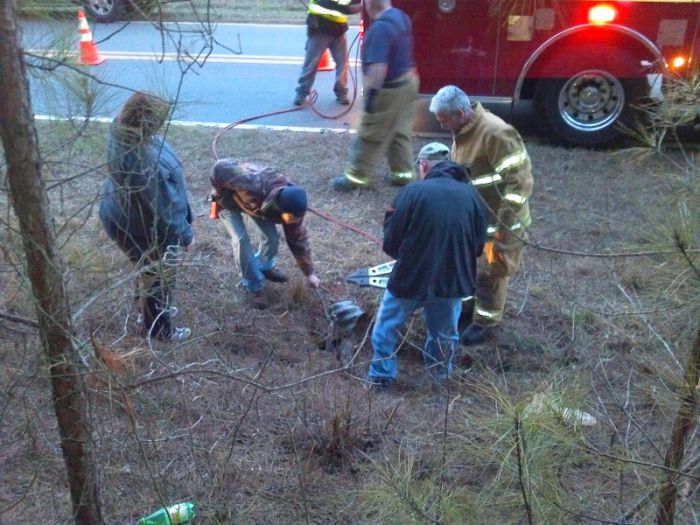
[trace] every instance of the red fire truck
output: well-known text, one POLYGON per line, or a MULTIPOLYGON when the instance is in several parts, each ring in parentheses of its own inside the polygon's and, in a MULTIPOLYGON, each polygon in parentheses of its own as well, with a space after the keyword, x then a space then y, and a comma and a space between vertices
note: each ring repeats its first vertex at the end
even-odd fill
POLYGON ((631 124, 635 102, 650 94, 649 78, 658 73, 685 75, 698 68, 695 61, 699 55, 700 0, 638 0, 616 1, 564 0, 393 0, 392 5, 406 11, 413 22, 417 63, 421 79, 421 92, 430 95, 446 84, 457 85, 473 98, 487 105, 507 103, 512 111, 520 100, 532 100, 537 111, 556 135, 572 144, 597 145, 611 142, 622 133, 619 123, 631 124))

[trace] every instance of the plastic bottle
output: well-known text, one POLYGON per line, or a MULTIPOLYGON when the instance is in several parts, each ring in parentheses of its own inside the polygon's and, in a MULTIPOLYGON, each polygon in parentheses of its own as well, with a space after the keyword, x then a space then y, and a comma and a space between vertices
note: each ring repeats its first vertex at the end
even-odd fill
POLYGON ((172 505, 166 508, 161 508, 148 516, 140 519, 136 525, 177 525, 187 523, 196 516, 194 504, 190 502, 185 502, 172 505))

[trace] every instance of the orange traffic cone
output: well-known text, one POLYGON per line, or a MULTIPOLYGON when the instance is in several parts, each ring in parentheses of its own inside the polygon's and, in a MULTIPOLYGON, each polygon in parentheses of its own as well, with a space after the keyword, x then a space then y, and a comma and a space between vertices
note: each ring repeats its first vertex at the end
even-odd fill
POLYGON ((328 49, 326 49, 323 54, 320 61, 318 66, 317 71, 331 71, 335 70, 335 64, 331 59, 330 54, 328 49))
POLYGON ((105 59, 99 56, 94 40, 84 12, 81 8, 78 12, 79 29, 80 39, 80 57, 78 63, 82 65, 97 65, 102 63, 105 59))

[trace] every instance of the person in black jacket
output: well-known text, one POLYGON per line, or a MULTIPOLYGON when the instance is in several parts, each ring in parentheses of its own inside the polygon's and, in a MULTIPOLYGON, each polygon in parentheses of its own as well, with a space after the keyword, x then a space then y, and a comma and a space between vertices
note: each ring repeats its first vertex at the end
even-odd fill
POLYGON ((417 169, 420 180, 410 184, 399 192, 385 216, 383 250, 396 261, 380 306, 372 336, 373 355, 367 375, 369 385, 386 389, 397 376, 398 370, 396 352, 401 330, 410 314, 417 308, 423 308, 428 333, 424 348, 424 360, 429 376, 439 384, 444 383, 451 372, 454 349, 459 340, 458 323, 463 298, 474 294, 476 275, 476 259, 481 255, 486 237, 487 211, 475 188, 469 183, 467 171, 462 165, 449 161, 449 147, 435 141, 423 147, 418 156, 417 169))
POLYGON ((156 134, 165 122, 169 114, 170 104, 152 94, 137 92, 130 96, 110 129, 108 145, 108 161, 109 175, 104 184, 99 213, 102 224, 107 233, 132 262, 142 267, 137 280, 141 310, 141 321, 147 334, 162 340, 186 340, 192 332, 189 328, 172 326, 171 318, 176 309, 171 305, 171 292, 174 285, 179 252, 192 244, 194 240, 192 226, 193 215, 189 202, 182 166, 174 151, 164 138, 156 134))

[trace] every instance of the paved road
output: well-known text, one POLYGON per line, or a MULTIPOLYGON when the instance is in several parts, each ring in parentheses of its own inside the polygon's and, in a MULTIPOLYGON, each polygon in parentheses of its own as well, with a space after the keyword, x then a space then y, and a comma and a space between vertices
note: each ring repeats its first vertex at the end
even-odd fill
MULTIPOLYGON (((176 120, 224 125, 265 114, 293 109, 294 91, 303 60, 306 27, 298 25, 220 24, 212 27, 209 35, 202 34, 202 26, 186 23, 167 23, 163 32, 146 22, 93 24, 91 28, 98 51, 106 60, 100 65, 88 67, 87 71, 101 81, 110 84, 101 89, 102 95, 94 116, 111 119, 128 96, 128 92, 115 86, 149 90, 174 97, 179 92, 176 120), (177 60, 178 51, 190 68, 182 76, 183 62, 177 60)), ((78 23, 71 21, 23 21, 22 25, 24 49, 35 50, 78 49, 78 23)), ((360 113, 358 103, 340 118, 324 118, 309 108, 253 120, 247 125, 257 125, 342 130, 357 129, 360 113)), ((33 78, 32 94, 35 113, 39 115, 64 116, 75 112, 63 84, 47 78, 33 78)), ((315 84, 319 97, 314 107, 326 117, 338 116, 347 109, 336 104, 333 92, 334 72, 318 72, 315 84)), ((529 104, 523 104, 513 118, 513 123, 525 134, 539 134, 538 121, 529 104)), ((429 97, 422 97, 415 130, 429 134, 442 133, 433 117, 426 110, 429 97)), ((351 27, 347 37, 351 47, 351 94, 356 85, 352 78, 362 77, 357 58, 357 27, 351 27)), ((490 106, 497 113, 509 119, 508 106, 490 106)), ((361 99, 359 85, 356 96, 361 99)))
MULTIPOLYGON (((95 116, 111 118, 129 94, 116 85, 174 95, 179 92, 178 120, 226 124, 258 115, 291 109, 297 78, 302 65, 305 40, 305 26, 241 24, 220 24, 212 28, 211 37, 203 36, 200 27, 193 24, 167 24, 163 33, 148 23, 138 22, 129 24, 95 24, 90 27, 100 55, 106 59, 101 65, 88 67, 88 72, 101 81, 113 85, 102 88, 104 97, 95 116), (183 63, 177 60, 178 48, 180 57, 184 56, 189 68, 182 76, 183 63)), ((78 49, 77 23, 70 21, 55 21, 47 22, 23 21, 23 47, 30 50, 78 49)), ((254 120, 252 124, 347 129, 357 127, 359 112, 355 106, 346 116, 336 119, 323 118, 309 109, 254 120)), ((32 94, 35 113, 42 115, 67 115, 72 107, 66 94, 66 86, 48 78, 33 78, 32 94)), ((319 97, 315 107, 326 115, 335 116, 347 109, 336 104, 333 90, 334 72, 319 72, 315 84, 319 97)), ((349 43, 355 41, 358 28, 351 28, 348 34, 349 43)), ((351 72, 360 76, 360 70, 353 59, 351 72)), ((357 45, 352 48, 352 57, 356 56, 357 45)))

